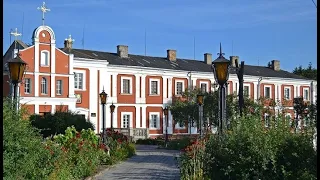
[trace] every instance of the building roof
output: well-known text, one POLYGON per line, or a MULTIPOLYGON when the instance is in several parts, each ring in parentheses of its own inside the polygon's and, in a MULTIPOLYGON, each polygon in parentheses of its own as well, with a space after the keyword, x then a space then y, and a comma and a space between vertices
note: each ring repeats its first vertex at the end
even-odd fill
MULTIPOLYGON (((160 68, 162 69, 190 71, 207 72, 212 72, 211 66, 207 64, 202 60, 198 60, 182 59, 177 58, 176 61, 171 61, 164 57, 155 57, 129 54, 129 58, 123 58, 119 57, 117 53, 105 52, 91 50, 79 49, 73 49, 70 51, 64 48, 59 48, 65 52, 74 54, 74 57, 79 58, 83 58, 95 60, 106 60, 112 65, 134 66, 141 67, 160 68)), ((266 66, 262 66, 244 65, 244 74, 247 75, 267 77, 293 78, 296 79, 309 79, 284 70, 276 71, 266 66)), ((231 67, 230 72, 232 74, 236 74, 236 70, 235 67, 231 67)))

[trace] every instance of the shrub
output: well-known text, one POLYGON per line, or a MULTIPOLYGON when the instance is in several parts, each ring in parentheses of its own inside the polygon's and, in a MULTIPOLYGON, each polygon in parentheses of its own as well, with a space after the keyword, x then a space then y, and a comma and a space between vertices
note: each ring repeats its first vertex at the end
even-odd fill
POLYGON ((77 131, 81 131, 83 129, 94 129, 94 128, 93 124, 89 121, 88 121, 83 117, 69 111, 58 111, 54 113, 56 114, 48 114, 44 116, 37 115, 33 115, 29 118, 31 122, 32 126, 33 126, 39 129, 43 137, 44 138, 52 136, 59 134, 63 134, 67 128, 68 127, 74 126, 77 131))
POLYGON ((147 145, 159 145, 163 144, 164 141, 160 139, 138 139, 136 142, 136 144, 147 145))
POLYGON ((181 139, 170 140, 167 145, 167 149, 176 150, 180 150, 184 149, 189 145, 191 144, 192 138, 188 137, 184 137, 181 139))
POLYGON ((17 114, 12 108, 12 104, 7 99, 3 103, 3 167, 4 165, 3 178, 6 179, 33 179, 36 177, 39 179, 45 179, 49 173, 49 169, 43 168, 43 165, 49 164, 49 159, 50 155, 48 151, 45 150, 44 145, 41 144, 42 139, 39 133, 36 129, 31 126, 29 121, 23 120, 22 118, 25 112, 22 108, 17 114))
POLYGON ((70 174, 75 178, 81 178, 89 176, 93 174, 97 169, 100 164, 101 157, 105 154, 105 150, 104 146, 99 145, 99 137, 95 135, 94 131, 90 129, 86 130, 83 129, 80 133, 73 126, 67 128, 64 135, 60 134, 54 137, 54 141, 59 144, 61 148, 67 154, 62 154, 67 156, 64 160, 65 163, 69 163, 70 169, 70 174))
POLYGON ((280 118, 275 120, 272 124, 272 128, 266 129, 261 125, 261 121, 257 118, 244 118, 232 125, 232 130, 226 133, 226 136, 222 138, 212 136, 206 145, 204 163, 204 175, 211 179, 290 179, 304 176, 309 178, 316 177, 316 153, 313 149, 312 144, 311 133, 299 134, 294 134, 290 133, 290 127, 287 126, 289 123, 280 118), (300 163, 304 165, 297 165, 300 163))

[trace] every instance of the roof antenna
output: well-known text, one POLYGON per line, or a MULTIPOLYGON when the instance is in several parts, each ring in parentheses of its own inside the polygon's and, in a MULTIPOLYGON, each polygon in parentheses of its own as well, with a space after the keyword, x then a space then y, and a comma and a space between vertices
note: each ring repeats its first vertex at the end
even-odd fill
POLYGON ((85 23, 83 27, 83 31, 82 44, 82 49, 84 49, 84 45, 85 39, 84 41, 85 35, 84 37, 85 33, 85 23))
POLYGON ((194 61, 195 59, 195 55, 196 47, 195 43, 197 42, 195 42, 196 40, 194 35, 194 61))
POLYGON ((21 30, 22 34, 21 37, 21 41, 23 41, 23 36, 24 32, 23 34, 24 24, 24 11, 23 13, 22 26, 22 32, 21 30))
POLYGON ((10 41, 9 46, 11 46, 11 42, 12 44, 11 39, 12 34, 11 34, 13 31, 11 27, 9 34, 10 39, 9 37, 10 41))
POLYGON ((146 27, 145 29, 145 38, 144 36, 145 42, 144 41, 145 45, 145 55, 146 57, 147 45, 147 39, 146 41, 147 37, 146 27))

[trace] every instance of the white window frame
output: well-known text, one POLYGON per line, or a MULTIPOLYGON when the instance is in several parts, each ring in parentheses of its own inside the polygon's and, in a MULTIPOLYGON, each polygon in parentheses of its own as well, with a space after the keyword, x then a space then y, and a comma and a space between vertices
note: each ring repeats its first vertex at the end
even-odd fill
POLYGON ((58 95, 62 95, 63 93, 63 81, 61 80, 56 80, 56 94, 58 95), (58 82, 60 82, 60 90, 58 87, 58 82), (62 91, 60 92, 62 93, 58 93, 58 90, 62 91))
POLYGON ((186 128, 185 124, 181 127, 180 128, 180 123, 178 121, 175 126, 175 129, 185 129, 186 128))
MULTIPOLYGON (((82 85, 82 89, 80 89, 75 87, 73 88, 77 91, 86 91, 86 71, 84 70, 73 70, 75 74, 74 75, 77 73, 82 73, 83 75, 82 85)), ((74 84, 73 85, 74 87, 74 84)))
POLYGON ((132 124, 133 113, 131 112, 121 112, 121 127, 119 128, 123 128, 123 116, 125 115, 129 115, 129 128, 132 128, 133 127, 132 124))
POLYGON ((42 50, 40 53, 40 66, 45 67, 49 66, 50 64, 50 52, 47 50, 42 50), (46 61, 42 59, 42 55, 43 53, 47 53, 48 57, 47 65, 46 62, 42 62, 44 61, 46 61))
POLYGON ((32 82, 31 78, 25 78, 24 81, 24 93, 27 94, 31 94, 32 90, 31 92, 32 88, 31 90, 32 85, 31 87, 32 83, 32 82), (26 89, 30 90, 28 91, 30 92, 26 92, 26 89), (29 80, 29 82, 27 83, 26 79, 27 80, 29 80), (28 88, 26 88, 27 86, 26 85, 28 84, 28 88))
POLYGON ((40 91, 42 95, 47 95, 48 93, 48 79, 45 77, 41 77, 41 84, 40 91), (45 80, 46 85, 45 83, 45 89, 43 89, 43 82, 42 84, 43 80, 44 78, 45 80), (45 92, 42 91, 45 90, 45 92))
POLYGON ((291 126, 292 121, 292 117, 291 113, 286 113, 285 116, 285 120, 287 120, 287 117, 290 116, 289 126, 291 126))
POLYGON ((125 77, 121 76, 121 94, 132 94, 133 90, 132 85, 132 77, 123 76, 125 77), (123 80, 129 80, 129 91, 131 92, 128 93, 124 93, 123 90, 124 90, 123 87, 123 80))
POLYGON ((160 79, 150 78, 149 81, 149 95, 152 96, 159 96, 160 94, 160 79), (151 94, 152 90, 151 92, 152 88, 152 84, 151 86, 152 81, 157 81, 157 94, 151 94))
POLYGON ((291 87, 285 86, 284 88, 283 95, 285 100, 290 100, 291 98, 291 87), (285 96, 285 92, 288 88, 289 90, 289 96, 287 99, 285 96))
POLYGON ((272 99, 273 95, 272 97, 272 86, 270 85, 264 85, 264 96, 262 97, 267 97, 265 96, 266 94, 266 88, 270 88, 270 95, 269 99, 272 99))
POLYGON ((149 129, 152 130, 159 130, 161 128, 160 125, 160 112, 150 112, 149 115, 149 129), (158 117, 157 120, 156 124, 156 128, 152 127, 151 126, 152 123, 151 120, 152 115, 156 115, 158 117))
MULTIPOLYGON (((184 83, 184 80, 175 80, 175 95, 179 95, 177 94, 177 83, 180 82, 182 83, 182 93, 184 92, 185 89, 185 83, 184 83)), ((180 95, 180 94, 179 94, 180 95)))
POLYGON ((270 118, 271 118, 269 114, 267 113, 265 113, 264 116, 264 125, 265 127, 269 127, 266 122, 267 122, 266 119, 267 115, 269 118, 269 126, 270 124, 270 118))
POLYGON ((207 81, 200 81, 200 88, 202 92, 201 85, 202 84, 206 84, 206 92, 209 92, 209 82, 207 81))
POLYGON ((310 100, 310 89, 308 88, 303 88, 303 94, 302 92, 303 98, 303 100, 308 101, 310 100), (309 91, 308 92, 308 96, 306 100, 305 98, 305 90, 309 91))
MULTIPOLYGON (((250 84, 244 84, 243 87, 249 87, 248 88, 248 96, 250 99, 251 95, 251 91, 250 84)), ((244 93, 242 94, 245 95, 244 93)), ((243 89, 244 92, 244 88, 243 89)))

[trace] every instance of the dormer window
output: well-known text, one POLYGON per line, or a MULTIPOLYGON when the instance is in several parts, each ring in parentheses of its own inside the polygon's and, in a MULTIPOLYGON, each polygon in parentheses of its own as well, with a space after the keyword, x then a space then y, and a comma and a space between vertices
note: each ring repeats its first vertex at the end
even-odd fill
POLYGON ((43 66, 49 66, 49 52, 45 50, 43 51, 41 51, 41 58, 40 63, 41 61, 40 65, 43 66))

